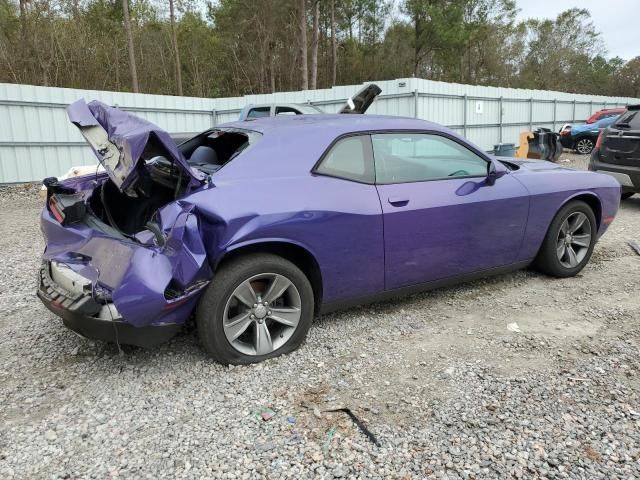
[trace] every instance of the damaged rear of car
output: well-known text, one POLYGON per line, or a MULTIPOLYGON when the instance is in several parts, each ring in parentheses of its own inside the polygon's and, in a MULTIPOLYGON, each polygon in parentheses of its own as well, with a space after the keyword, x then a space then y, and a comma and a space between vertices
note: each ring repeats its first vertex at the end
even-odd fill
POLYGON ((88 338, 148 347, 162 342, 173 336, 184 324, 195 307, 199 293, 210 282, 212 274, 203 240, 202 226, 193 206, 186 198, 192 193, 213 187, 206 175, 217 170, 249 144, 251 134, 220 130, 206 132, 186 142, 181 148, 189 154, 189 162, 168 134, 151 123, 98 102, 87 104, 81 99, 68 107, 70 121, 78 127, 105 170, 60 182, 53 178, 46 179, 47 199, 41 218, 41 228, 47 244, 39 274, 38 296, 51 311, 62 318, 67 327, 88 338), (211 148, 217 142, 221 148, 211 148))

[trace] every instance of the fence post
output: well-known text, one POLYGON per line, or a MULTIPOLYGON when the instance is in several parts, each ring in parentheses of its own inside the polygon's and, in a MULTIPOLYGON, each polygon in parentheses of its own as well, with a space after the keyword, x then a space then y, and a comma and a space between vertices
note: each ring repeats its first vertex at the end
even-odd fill
POLYGON ((414 118, 419 118, 419 114, 418 110, 419 100, 418 90, 416 89, 415 88, 413 92, 414 100, 414 118))
POLYGON ((463 110, 463 136, 467 137, 466 136, 467 134, 467 119, 468 115, 467 114, 468 107, 467 106, 467 94, 465 93, 463 97, 463 103, 464 101, 463 110))
POLYGON ((575 97, 573 101, 572 114, 572 123, 575 123, 576 119, 576 102, 575 97))
POLYGON ((216 109, 212 109, 211 111, 212 125, 210 126, 216 126, 217 122, 217 113, 216 109))
POLYGON ((556 127, 557 113, 556 114, 557 108, 557 100, 558 99, 554 98, 553 103, 553 129, 551 129, 555 132, 556 131, 556 127))
POLYGON ((503 125, 502 127, 503 121, 503 96, 500 96, 499 99, 499 143, 503 143, 503 125))
POLYGON ((532 131, 533 129, 533 99, 534 98, 530 97, 529 102, 529 130, 532 131))

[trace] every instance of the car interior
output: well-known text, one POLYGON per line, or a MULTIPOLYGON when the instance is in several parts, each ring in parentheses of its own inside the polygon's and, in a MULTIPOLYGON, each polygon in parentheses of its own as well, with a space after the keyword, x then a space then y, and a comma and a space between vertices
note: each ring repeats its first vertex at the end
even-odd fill
MULTIPOLYGON (((104 183, 95 190, 90 200, 90 206, 93 213, 97 218, 125 235, 132 235, 142 230, 153 217, 157 210, 174 199, 179 197, 188 181, 187 175, 164 156, 155 156, 148 159, 140 171, 141 179, 136 188, 136 196, 130 196, 122 192, 110 181, 104 183)), ((214 129, 203 133, 186 141, 178 147, 186 158, 190 166, 208 174, 214 173, 244 150, 258 134, 254 132, 214 129)))
POLYGON ((214 173, 233 158, 243 151, 251 142, 252 133, 232 130, 216 130, 206 132, 191 139, 178 146, 190 165, 205 173, 210 174, 214 173))

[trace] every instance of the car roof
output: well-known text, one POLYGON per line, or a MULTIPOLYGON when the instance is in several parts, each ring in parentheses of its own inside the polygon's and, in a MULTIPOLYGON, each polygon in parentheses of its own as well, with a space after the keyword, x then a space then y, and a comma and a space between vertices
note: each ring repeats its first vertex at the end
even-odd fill
POLYGON ((232 122, 221 125, 221 127, 230 127, 256 131, 266 135, 271 134, 285 134, 293 130, 297 132, 322 129, 325 134, 330 133, 336 136, 351 133, 370 131, 393 130, 425 130, 438 131, 455 134, 449 129, 439 124, 419 119, 404 117, 388 116, 365 114, 319 114, 315 115, 302 115, 278 117, 268 117, 232 122))
POLYGON ((250 104, 246 105, 244 108, 250 109, 255 108, 262 108, 274 106, 294 107, 307 106, 312 106, 311 104, 299 103, 277 102, 271 102, 273 103, 250 104))
POLYGON ((386 131, 430 131, 443 134, 458 139, 481 154, 485 155, 481 149, 448 128, 435 123, 413 118, 364 114, 318 114, 277 117, 265 117, 252 120, 231 122, 213 128, 243 129, 258 132, 263 136, 255 143, 253 148, 247 148, 236 160, 229 162, 215 174, 215 182, 238 181, 244 179, 286 176, 308 175, 311 169, 338 137, 351 134, 386 131))

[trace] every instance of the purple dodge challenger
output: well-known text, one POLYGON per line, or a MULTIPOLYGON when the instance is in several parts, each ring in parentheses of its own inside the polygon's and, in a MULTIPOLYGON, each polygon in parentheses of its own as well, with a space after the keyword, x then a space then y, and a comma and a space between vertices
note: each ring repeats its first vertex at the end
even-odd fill
POLYGON ((256 362, 294 350, 304 341, 315 314, 531 266, 558 278, 576 275, 587 264, 596 242, 613 220, 620 201, 620 185, 610 176, 564 168, 549 162, 495 158, 445 127, 421 120, 368 115, 308 115, 237 122, 212 128, 177 146, 168 134, 151 123, 98 102, 80 101, 68 107, 69 118, 79 129, 107 171, 59 182, 54 178, 46 179, 47 201, 40 220, 46 242, 37 295, 71 329, 85 337, 148 347, 172 337, 193 315, 203 347, 217 361, 236 364, 256 362))

